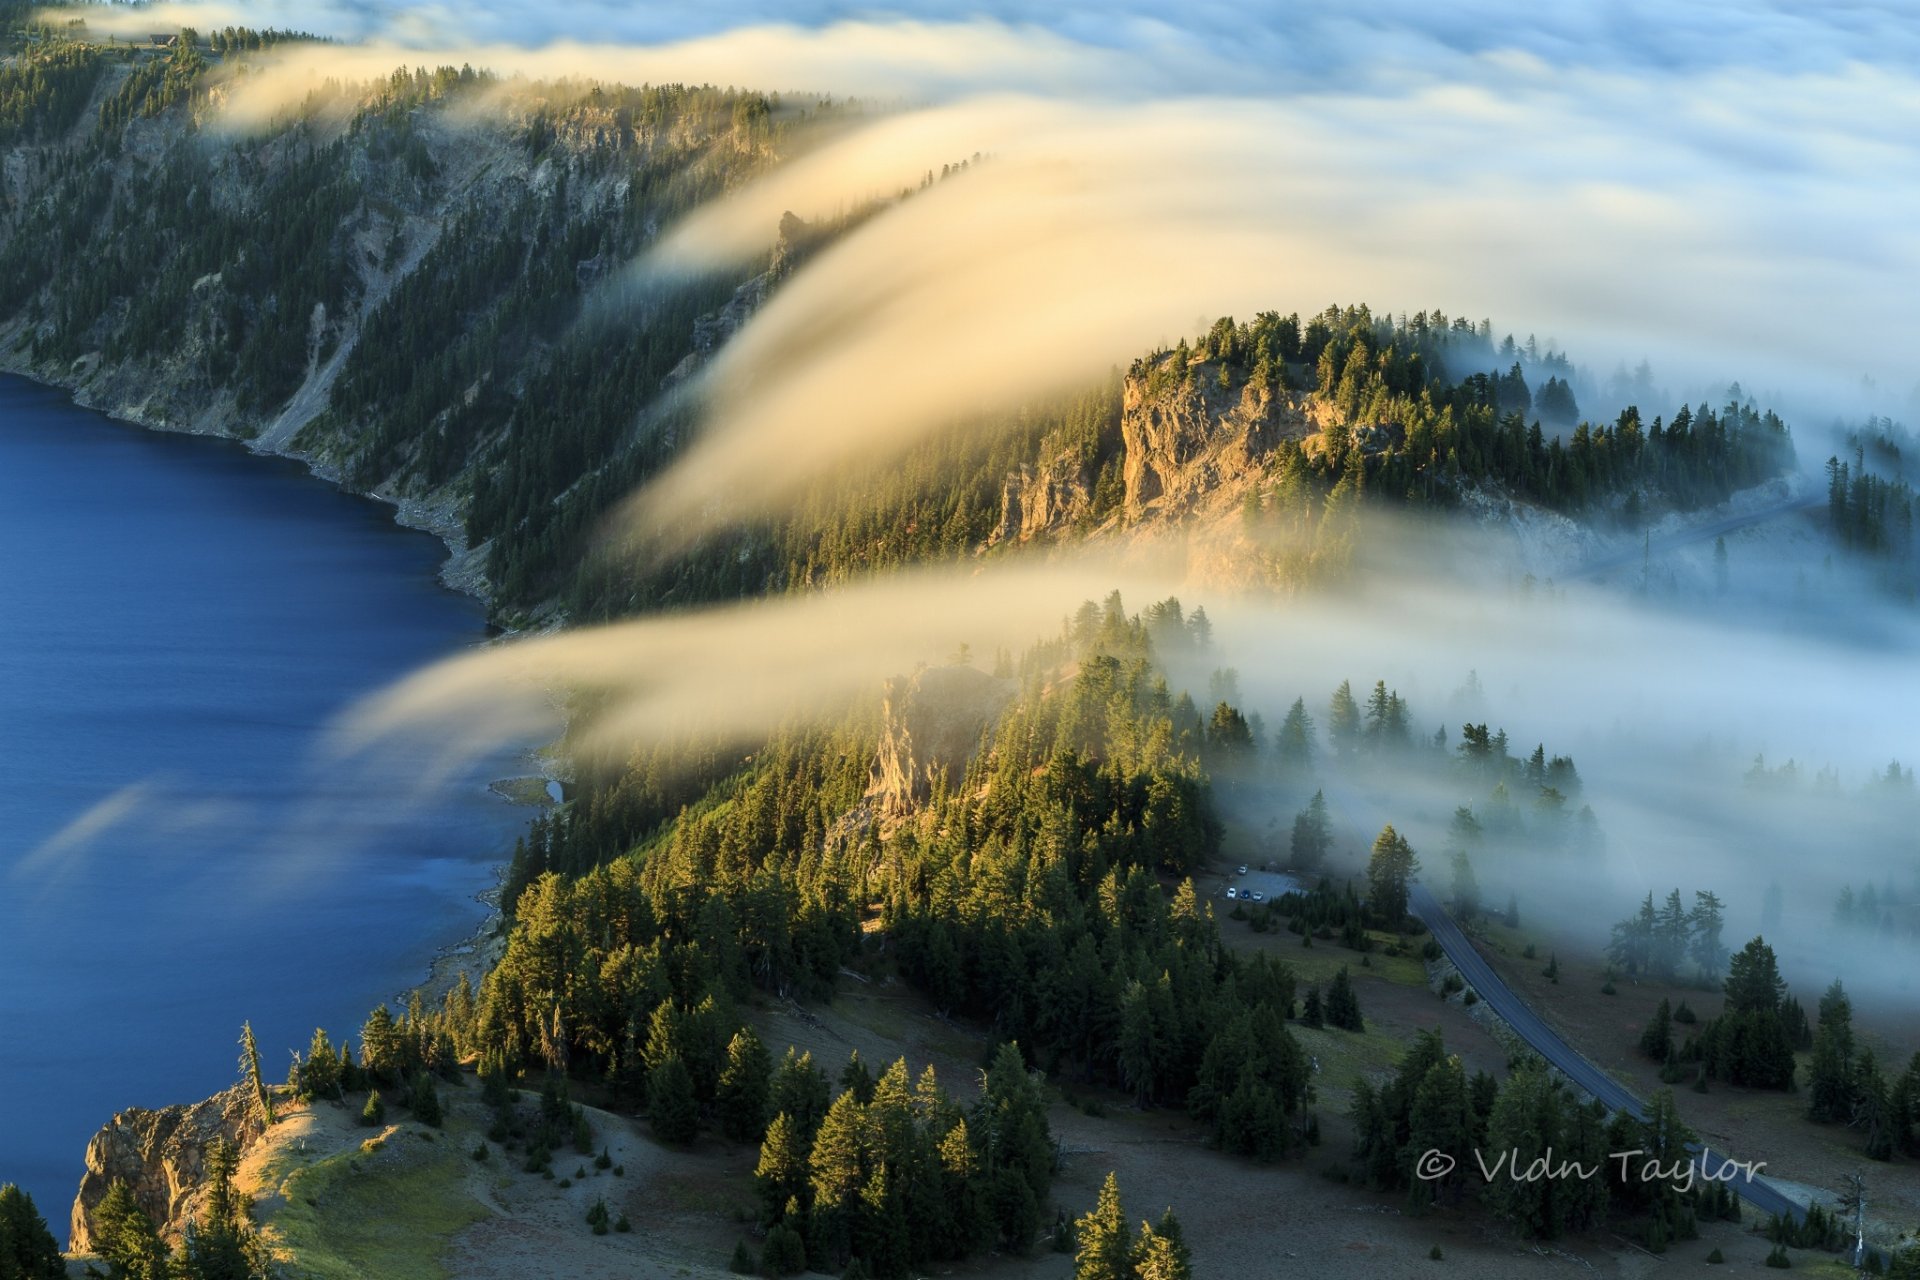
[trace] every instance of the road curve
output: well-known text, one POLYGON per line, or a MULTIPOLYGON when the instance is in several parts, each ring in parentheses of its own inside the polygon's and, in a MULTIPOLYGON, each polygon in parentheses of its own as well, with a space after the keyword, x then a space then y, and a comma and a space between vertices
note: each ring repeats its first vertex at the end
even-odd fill
POLYGON ((1797 497, 1755 510, 1722 517, 1704 524, 1684 528, 1647 541, 1639 548, 1630 547, 1603 555, 1571 569, 1559 576, 1564 582, 1601 577, 1608 573, 1639 564, 1646 557, 1656 556, 1673 549, 1787 515, 1816 509, 1826 504, 1826 496, 1797 497))
MULTIPOLYGON (((1426 927, 1479 999, 1489 1005, 1534 1051, 1612 1111, 1625 1112, 1642 1121, 1647 1117, 1644 1104, 1629 1090, 1574 1050, 1521 998, 1493 970, 1426 886, 1417 882, 1409 888, 1409 909, 1426 927)), ((1803 1219, 1806 1211, 1765 1178, 1755 1176, 1725 1153, 1697 1148, 1702 1154, 1701 1167, 1704 1176, 1727 1182, 1742 1199, 1761 1213, 1803 1219)))

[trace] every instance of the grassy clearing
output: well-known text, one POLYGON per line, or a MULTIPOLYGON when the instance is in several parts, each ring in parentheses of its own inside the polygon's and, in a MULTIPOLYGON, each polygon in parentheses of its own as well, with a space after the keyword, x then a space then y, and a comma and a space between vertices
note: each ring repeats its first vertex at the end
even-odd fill
MULTIPOLYGON (((921 997, 897 986, 872 988, 846 981, 836 991, 831 1008, 848 1022, 899 1046, 916 1072, 923 1064, 919 1059, 924 1051, 965 1063, 977 1062, 983 1055, 982 1039, 965 1029, 929 1016, 930 1005, 921 997)), ((869 1067, 877 1073, 888 1063, 869 1063, 869 1067)))
POLYGON ((1316 1029, 1295 1023, 1288 1026, 1304 1051, 1318 1059, 1320 1070, 1313 1080, 1319 1090, 1350 1090, 1358 1080, 1375 1076, 1393 1069, 1405 1053, 1406 1041, 1403 1036, 1373 1029, 1358 1034, 1334 1029, 1316 1029))
POLYGON ((1311 947, 1302 946, 1302 936, 1287 932, 1283 923, 1276 932, 1256 933, 1244 922, 1228 918, 1221 921, 1223 941, 1240 950, 1263 950, 1290 967, 1302 986, 1327 983, 1344 966, 1354 978, 1370 976, 1393 983, 1415 987, 1427 986, 1425 963, 1412 956, 1388 956, 1384 949, 1395 941, 1392 935, 1378 931, 1369 931, 1378 949, 1366 954, 1369 964, 1362 966, 1363 954, 1340 946, 1335 941, 1316 939, 1311 947))
POLYGON ((285 1202, 265 1229, 277 1252, 288 1258, 287 1274, 317 1280, 430 1280, 450 1274, 440 1260, 449 1241, 459 1231, 489 1215, 466 1189, 467 1158, 456 1143, 443 1134, 426 1141, 411 1127, 392 1129, 379 1149, 359 1148, 324 1159, 290 1174, 284 1185, 285 1202))

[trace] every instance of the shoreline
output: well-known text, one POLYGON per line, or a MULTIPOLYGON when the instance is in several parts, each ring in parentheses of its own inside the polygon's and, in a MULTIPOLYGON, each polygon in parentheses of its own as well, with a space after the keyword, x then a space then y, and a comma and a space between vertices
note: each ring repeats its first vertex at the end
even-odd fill
MULTIPOLYGON (((485 545, 469 547, 452 497, 413 498, 360 489, 346 482, 338 466, 290 446, 301 422, 286 430, 284 419, 264 424, 244 420, 229 412, 223 419, 218 406, 188 422, 169 421, 90 387, 98 363, 84 360, 76 375, 63 376, 31 364, 17 348, 22 328, 17 324, 0 325, 0 373, 64 394, 75 406, 96 413, 123 428, 219 439, 244 447, 250 455, 299 463, 308 475, 340 492, 387 507, 395 526, 438 538, 445 551, 434 575, 438 587, 480 602, 491 613, 493 599, 484 572, 485 545)), ((468 897, 486 909, 474 928, 444 942, 429 936, 420 940, 434 947, 421 981, 396 993, 368 992, 373 998, 403 1009, 414 991, 436 1009, 465 971, 477 990, 506 946, 501 898, 512 859, 510 846, 485 856, 493 883, 468 897)), ((546 754, 551 743, 529 743, 525 750, 530 769, 523 777, 555 781, 554 761, 546 754)), ((484 784, 489 794, 508 806, 538 808, 493 784, 484 784)), ((500 638, 481 635, 472 643, 483 646, 500 638)))
MULTIPOLYGON (((291 439, 317 415, 317 410, 298 422, 287 421, 292 409, 265 423, 241 418, 236 410, 223 414, 217 403, 191 421, 174 422, 148 412, 145 403, 111 403, 92 389, 93 373, 102 367, 91 354, 74 363, 86 366, 80 377, 66 376, 33 364, 19 349, 25 327, 18 322, 0 325, 0 372, 66 393, 75 405, 101 414, 116 423, 149 431, 230 441, 256 456, 284 459, 302 465, 308 474, 341 492, 388 507, 395 525, 438 538, 447 552, 435 576, 445 589, 476 599, 492 611, 494 602, 484 571, 485 545, 469 546, 452 498, 417 498, 358 488, 348 483, 337 465, 294 447, 291 439)), ((289 405, 303 401, 317 370, 290 400, 289 405)))

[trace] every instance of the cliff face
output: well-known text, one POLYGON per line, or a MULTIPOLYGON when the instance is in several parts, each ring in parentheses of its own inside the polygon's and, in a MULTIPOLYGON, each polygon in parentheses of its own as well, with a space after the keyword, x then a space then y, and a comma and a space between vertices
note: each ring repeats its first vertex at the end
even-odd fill
POLYGON ((1066 452, 1039 468, 1024 466, 1008 476, 1003 484, 1001 519, 988 544, 1029 541, 1046 534, 1073 528, 1086 520, 1092 512, 1092 490, 1086 462, 1080 456, 1066 452))
POLYGON ((327 90, 262 129, 234 130, 221 115, 222 77, 247 55, 208 48, 193 50, 100 50, 93 97, 62 132, 0 148, 0 367, 69 388, 80 402, 140 425, 246 439, 257 450, 298 458, 342 486, 395 503, 401 521, 442 536, 455 556, 446 575, 453 586, 526 609, 552 599, 575 532, 594 525, 606 489, 582 481, 670 450, 631 431, 645 404, 729 338, 768 292, 764 265, 640 301, 627 293, 622 270, 695 203, 760 171, 804 106, 777 113, 747 92, 494 84, 469 72, 404 72, 366 89, 327 90), (579 324, 645 304, 644 325, 579 324), (593 408, 557 408, 557 387, 593 408))
POLYGON ((1124 386, 1121 425, 1125 449, 1125 515, 1130 524, 1150 519, 1176 519, 1191 512, 1212 493, 1264 470, 1268 456, 1281 439, 1305 437, 1311 426, 1302 404, 1283 393, 1273 394, 1249 382, 1228 380, 1223 384, 1215 364, 1196 362, 1187 381, 1155 392, 1148 377, 1130 376, 1124 386))
POLYGON ((115 1181, 125 1182, 168 1240, 177 1240, 184 1226, 198 1213, 205 1180, 208 1150, 222 1138, 242 1151, 263 1132, 256 1113, 238 1087, 200 1102, 151 1110, 135 1107, 117 1114, 88 1144, 81 1186, 71 1210, 69 1252, 93 1253, 96 1241, 93 1215, 115 1181))
POLYGON ((938 783, 957 784, 976 748, 984 728, 1013 696, 1012 682, 985 674, 969 665, 923 668, 912 675, 888 679, 883 696, 883 726, 871 787, 883 816, 898 816, 927 799, 938 783))

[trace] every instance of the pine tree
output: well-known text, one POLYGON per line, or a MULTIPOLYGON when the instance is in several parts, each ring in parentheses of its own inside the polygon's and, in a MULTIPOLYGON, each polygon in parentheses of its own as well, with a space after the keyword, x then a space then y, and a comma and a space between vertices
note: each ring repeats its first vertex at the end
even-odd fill
POLYGON ((1109 1172, 1099 1193, 1095 1207, 1076 1222, 1075 1280, 1129 1280, 1133 1273, 1132 1258, 1133 1248, 1115 1174, 1109 1172))
POLYGON ((836 1096, 815 1138, 809 1158, 809 1183, 812 1205, 809 1217, 809 1255, 817 1265, 823 1262, 833 1269, 843 1265, 852 1252, 861 1206, 861 1194, 867 1183, 873 1162, 872 1135, 867 1110, 851 1088, 836 1096))
POLYGON ((1284 778, 1295 781, 1305 778, 1311 770, 1314 751, 1314 722, 1305 708, 1303 699, 1296 698, 1284 719, 1276 739, 1277 761, 1284 778))
POLYGON ((1703 982, 1712 983, 1719 981, 1727 962, 1727 950, 1722 940, 1724 921, 1724 904, 1710 891, 1695 891, 1695 904, 1689 920, 1691 936, 1689 950, 1703 982))
POLYGON ((1357 750, 1361 740, 1361 719, 1360 710, 1351 690, 1350 682, 1343 680, 1332 696, 1329 709, 1328 736, 1334 755, 1339 758, 1351 758, 1357 750))
POLYGON ((841 1074, 839 1083, 842 1090, 853 1094, 857 1101, 864 1105, 872 1101, 874 1089, 874 1080, 856 1048, 850 1052, 849 1059, 841 1074))
POLYGON ((669 1144, 682 1145, 692 1142, 697 1133, 699 1115, 692 1076, 678 1055, 669 1055, 653 1068, 648 1077, 648 1119, 656 1137, 669 1144))
POLYGON ((415 1073, 410 1082, 408 1090, 407 1105, 418 1122, 436 1128, 441 1127, 444 1117, 441 1103, 434 1086, 431 1074, 423 1070, 415 1073))
POLYGON ((1192 1280, 1191 1261, 1170 1208, 1157 1225, 1142 1221, 1132 1253, 1132 1268, 1128 1275, 1138 1280, 1192 1280))
POLYGON ((270 1094, 263 1076, 257 1044, 249 1022, 244 1022, 240 1042, 242 1049, 240 1068, 242 1080, 248 1086, 255 1107, 265 1125, 271 1127, 276 1120, 270 1094))
POLYGON ((8 1280, 65 1280, 67 1270, 56 1241, 31 1197, 16 1184, 0 1185, 0 1276, 8 1280))
POLYGON ((778 1220, 789 1201, 804 1202, 803 1197, 808 1194, 808 1144, 801 1136, 798 1125, 784 1113, 777 1114, 768 1126, 761 1145, 759 1161, 755 1169, 755 1181, 768 1221, 778 1220))
POLYGON ((372 1011, 361 1030, 361 1068, 369 1078, 380 1083, 393 1083, 400 1079, 405 1065, 400 1033, 387 1006, 381 1005, 372 1011))
POLYGON ((1480 888, 1470 859, 1465 848, 1455 850, 1452 856, 1452 872, 1451 893, 1455 912, 1461 920, 1470 922, 1478 916, 1480 911, 1480 888))
POLYGON ((1389 928, 1399 929, 1406 919, 1409 882, 1419 869, 1418 859, 1408 842, 1390 825, 1384 827, 1374 843, 1368 869, 1369 902, 1377 918, 1389 928))
POLYGON ((168 1255, 151 1218, 140 1206, 126 1182, 115 1180, 94 1214, 94 1235, 97 1253, 108 1264, 110 1280, 167 1280, 168 1255))
POLYGON ((1820 1124, 1853 1120, 1855 1087, 1850 1001, 1837 978, 1820 1000, 1818 1029, 1815 1035, 1809 1082, 1809 1118, 1820 1124))
POLYGON ((1670 1001, 1663 997, 1655 1013, 1643 1031, 1639 1046, 1642 1054, 1657 1061, 1667 1060, 1673 1050, 1672 1023, 1672 1012, 1670 1001))
POLYGON ((726 1064, 721 1073, 716 1094, 716 1107, 722 1132, 734 1142, 755 1142, 760 1139, 766 1126, 772 1066, 770 1054, 752 1029, 743 1027, 728 1044, 726 1064))
POLYGON ((377 1127, 385 1123, 385 1108, 378 1089, 371 1089, 361 1112, 361 1123, 366 1126, 377 1127))
POLYGON ((1357 997, 1352 987, 1349 971, 1344 964, 1331 981, 1327 992, 1325 1015, 1327 1023, 1333 1027, 1356 1032, 1364 1031, 1364 1022, 1357 997))
POLYGON ((324 1098, 339 1099, 341 1091, 341 1071, 339 1059, 327 1033, 322 1029, 316 1028, 305 1057, 297 1066, 294 1083, 297 1096, 308 1101, 324 1098))
POLYGON ((1331 824, 1323 792, 1317 789, 1308 805, 1295 817, 1290 842, 1291 862, 1297 870, 1311 870, 1318 867, 1331 847, 1331 824))

